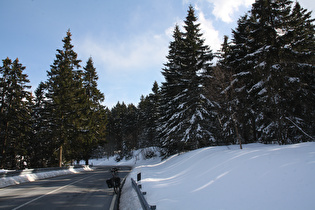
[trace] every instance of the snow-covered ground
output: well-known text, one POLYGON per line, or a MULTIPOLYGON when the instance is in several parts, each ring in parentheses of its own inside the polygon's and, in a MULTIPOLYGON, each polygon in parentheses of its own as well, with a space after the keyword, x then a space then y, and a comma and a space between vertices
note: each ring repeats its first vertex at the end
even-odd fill
POLYGON ((247 210, 274 209, 280 210, 301 209, 306 210, 315 208, 315 142, 304 143, 284 146, 274 145, 253 144, 243 145, 243 151, 236 145, 231 146, 209 147, 169 157, 168 159, 162 160, 158 157, 151 159, 145 160, 140 150, 135 152, 136 157, 127 161, 115 162, 113 157, 108 159, 92 160, 93 165, 126 165, 135 166, 127 178, 121 196, 120 210, 136 210, 141 208, 136 192, 131 186, 130 178, 136 179, 138 172, 142 173, 142 191, 148 192, 146 197, 150 205, 156 205, 158 210, 179 209, 237 209, 247 210))
POLYGON ((156 159, 144 161, 136 166, 127 179, 122 194, 120 207, 124 210, 128 209, 132 210, 141 208, 135 192, 131 187, 130 178, 136 179, 137 173, 142 172, 142 190, 147 192, 146 197, 150 205, 156 205, 158 210, 175 209, 240 209, 244 210, 271 209, 295 209, 315 209, 315 142, 311 142, 284 146, 256 144, 243 145, 243 151, 237 145, 231 146, 209 147, 173 156, 163 161, 156 159))

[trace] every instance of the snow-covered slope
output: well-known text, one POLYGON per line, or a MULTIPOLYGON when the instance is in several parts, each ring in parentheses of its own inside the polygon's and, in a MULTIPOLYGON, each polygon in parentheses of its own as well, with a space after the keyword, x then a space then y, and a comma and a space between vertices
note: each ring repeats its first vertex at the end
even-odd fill
POLYGON ((136 179, 137 173, 142 172, 142 189, 147 192, 146 198, 149 204, 156 205, 158 210, 169 209, 243 209, 241 210, 250 209, 278 209, 315 209, 315 142, 311 142, 284 146, 256 144, 243 145, 243 150, 240 150, 238 146, 231 146, 209 147, 173 156, 163 161, 152 160, 144 161, 134 169, 127 179, 121 198, 121 209, 141 209, 135 193, 130 184, 130 177, 136 179))
MULTIPOLYGON (((136 193, 131 186, 130 177, 136 179, 137 173, 142 172, 142 190, 147 192, 146 197, 150 205, 156 205, 158 210, 181 209, 207 209, 260 210, 273 209, 278 210, 315 209, 315 142, 304 143, 284 146, 256 144, 243 145, 244 150, 240 150, 237 145, 205 148, 173 156, 163 161, 159 158, 144 160, 141 150, 135 152, 136 157, 128 161, 124 160, 117 164, 113 158, 94 160, 90 161, 95 165, 131 165, 136 166, 128 177, 122 192, 120 210, 131 210, 142 209, 136 193)), ((18 176, 13 178, 0 180, 0 185, 6 186, 10 184, 15 184, 26 181, 32 181, 50 176, 61 175, 56 172, 49 172, 38 175, 18 176)), ((79 171, 67 171, 64 173, 75 173, 79 171)))

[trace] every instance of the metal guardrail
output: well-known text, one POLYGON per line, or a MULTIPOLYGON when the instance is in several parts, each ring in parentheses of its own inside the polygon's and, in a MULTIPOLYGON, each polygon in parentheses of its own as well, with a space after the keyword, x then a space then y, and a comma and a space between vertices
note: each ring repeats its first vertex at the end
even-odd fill
POLYGON ((143 195, 147 193, 141 192, 139 187, 133 178, 131 178, 132 185, 136 192, 137 192, 141 205, 144 210, 155 210, 156 208, 156 206, 154 205, 151 206, 151 204, 150 206, 144 197, 145 196, 143 195))
POLYGON ((126 179, 126 176, 121 183, 121 185, 118 195, 115 194, 113 199, 115 199, 113 203, 114 204, 110 206, 110 210, 119 210, 119 206, 121 194, 121 191, 125 183, 126 179))

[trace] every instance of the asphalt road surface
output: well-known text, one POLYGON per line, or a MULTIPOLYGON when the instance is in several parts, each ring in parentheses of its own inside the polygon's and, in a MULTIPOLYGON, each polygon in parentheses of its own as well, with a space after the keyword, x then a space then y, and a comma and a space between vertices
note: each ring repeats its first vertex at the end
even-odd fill
MULTIPOLYGON (((55 177, 50 179, 38 180, 34 182, 25 183, 0 189, 0 209, 19 209, 23 210, 28 209, 36 210, 63 209, 109 209, 115 192, 107 187, 106 180, 111 178, 110 167, 96 167, 93 171, 55 177)), ((124 178, 130 171, 130 167, 119 167, 118 177, 124 178)))

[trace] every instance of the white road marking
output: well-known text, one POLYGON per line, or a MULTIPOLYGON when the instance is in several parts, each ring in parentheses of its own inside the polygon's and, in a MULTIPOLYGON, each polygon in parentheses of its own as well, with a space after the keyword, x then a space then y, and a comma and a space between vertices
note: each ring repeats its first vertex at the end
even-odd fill
POLYGON ((111 202, 111 204, 109 210, 114 210, 115 206, 116 198, 117 195, 115 193, 111 202))
POLYGON ((58 188, 45 194, 40 196, 25 203, 13 209, 14 210, 16 210, 29 204, 48 195, 60 190, 61 190, 66 187, 70 185, 74 184, 81 181, 94 176, 98 174, 95 174, 84 178, 68 184, 64 186, 58 188))

